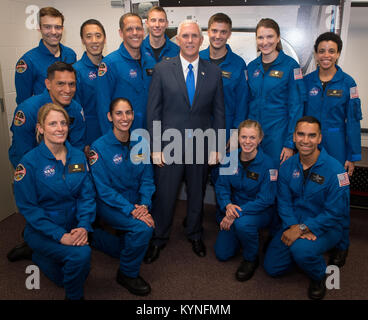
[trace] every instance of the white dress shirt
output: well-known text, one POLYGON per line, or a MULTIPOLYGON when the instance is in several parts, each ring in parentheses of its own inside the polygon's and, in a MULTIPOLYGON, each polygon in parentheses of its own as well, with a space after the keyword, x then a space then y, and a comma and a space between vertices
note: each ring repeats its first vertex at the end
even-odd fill
POLYGON ((187 75, 189 71, 188 65, 191 64, 192 64, 193 68, 192 68, 194 75, 195 83, 195 87, 197 83, 198 67, 199 61, 199 57, 198 55, 197 59, 192 62, 188 62, 180 53, 180 58, 184 75, 184 79, 186 80, 187 75))

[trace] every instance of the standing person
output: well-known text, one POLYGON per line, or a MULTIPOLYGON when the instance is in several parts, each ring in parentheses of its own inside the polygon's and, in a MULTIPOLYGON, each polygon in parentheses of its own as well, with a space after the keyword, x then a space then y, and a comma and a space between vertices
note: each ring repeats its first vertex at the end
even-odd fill
POLYGON ((293 137, 298 153, 283 164, 279 170, 277 199, 279 214, 282 220, 282 227, 272 240, 266 253, 264 264, 266 272, 272 276, 279 276, 289 271, 295 262, 310 278, 308 293, 309 299, 322 299, 326 291, 325 281, 326 265, 323 254, 332 248, 342 239, 345 221, 349 216, 349 178, 343 166, 334 158, 329 155, 324 148, 318 146, 322 139, 320 123, 315 117, 306 116, 298 120, 293 137))
POLYGON ((64 21, 64 17, 62 13, 53 7, 40 8, 39 15, 39 28, 42 38, 39 43, 39 46, 32 49, 24 54, 17 62, 15 70, 16 103, 19 104, 33 95, 41 94, 45 88, 45 80, 47 76, 47 68, 56 61, 61 61, 72 64, 76 61, 76 54, 72 49, 62 45, 60 42, 62 37, 64 21))
POLYGON ((183 177, 187 184, 187 213, 186 236, 192 244, 192 250, 199 256, 203 258, 206 254, 206 249, 202 239, 202 215, 204 188, 206 182, 208 162, 215 163, 219 155, 213 148, 208 156, 206 148, 200 150, 191 164, 186 161, 188 155, 192 153, 198 142, 193 133, 195 129, 203 130, 212 129, 217 134, 220 129, 225 129, 223 90, 221 71, 217 66, 204 60, 199 57, 199 49, 203 41, 203 37, 198 23, 191 20, 185 20, 179 24, 177 39, 180 49, 180 54, 173 58, 166 58, 156 65, 150 88, 147 109, 147 123, 153 145, 152 156, 155 167, 155 181, 157 189, 153 204, 152 213, 156 225, 152 241, 145 258, 145 263, 150 263, 158 258, 160 251, 168 241, 174 213, 176 199, 183 177), (169 155, 164 153, 162 148, 155 149, 155 144, 161 141, 162 131, 167 129, 175 129, 179 134, 183 143, 178 147, 182 151, 179 161, 172 163, 166 163, 165 158, 169 159, 169 155), (155 130, 156 122, 160 122, 162 130, 155 130), (202 155, 204 162, 197 161, 202 155))
POLYGON ((9 149, 9 157, 10 161, 14 167, 18 164, 23 155, 38 145, 34 135, 37 121, 37 112, 45 103, 52 103, 64 107, 70 118, 69 136, 68 137, 69 141, 73 147, 84 150, 85 144, 85 122, 83 110, 79 103, 73 100, 76 89, 76 73, 72 65, 61 62, 56 62, 47 68, 47 78, 45 81, 46 88, 42 94, 31 97, 16 107, 12 124, 10 129, 13 133, 12 138, 12 143, 9 149))
POLYGON ((112 101, 108 115, 108 119, 113 123, 113 129, 92 144, 89 159, 92 174, 97 192, 97 215, 118 232, 117 236, 112 235, 101 229, 96 229, 93 236, 92 245, 112 256, 120 259, 120 266, 117 273, 117 282, 128 289, 132 293, 138 295, 145 295, 151 292, 150 285, 139 275, 140 267, 149 243, 154 225, 154 221, 149 211, 151 207, 151 197, 155 190, 152 167, 149 161, 150 157, 148 141, 144 150, 136 150, 137 140, 134 133, 130 134, 130 129, 134 120, 134 114, 133 109, 129 101, 123 98, 117 98, 112 101))
POLYGON ((178 55, 179 51, 179 47, 175 43, 171 41, 165 33, 168 26, 168 22, 166 13, 163 8, 158 6, 153 6, 148 12, 148 16, 146 24, 148 31, 147 37, 143 40, 142 47, 145 53, 150 55, 155 59, 156 63, 161 61, 163 57, 174 57, 178 55))
MULTIPOLYGON (((305 77, 305 83, 307 95, 307 100, 305 104, 304 114, 315 117, 321 122, 323 139, 322 140, 322 145, 329 154, 335 158, 343 165, 350 176, 352 176, 354 169, 354 163, 361 160, 361 143, 360 120, 362 119, 361 104, 359 97, 357 85, 352 77, 342 71, 342 70, 337 64, 343 45, 341 38, 336 34, 332 32, 327 32, 320 35, 316 40, 314 47, 316 61, 318 66, 316 70, 305 77)), ((348 251, 349 243, 349 222, 344 229, 344 238, 332 252, 330 258, 330 263, 342 267, 345 263, 348 251)))
POLYGON ((71 146, 67 140, 68 132, 69 116, 63 107, 50 103, 39 109, 37 125, 37 139, 40 143, 39 146, 27 153, 16 167, 14 178, 14 190, 17 207, 26 220, 26 227, 24 233, 24 238, 33 251, 32 258, 33 262, 37 264, 45 275, 58 285, 65 287, 66 299, 75 300, 84 299, 84 284, 90 269, 91 250, 88 244, 88 232, 92 231, 91 225, 95 216, 95 193, 84 154, 71 146))
POLYGON ((265 134, 262 144, 262 149, 275 160, 281 163, 293 155, 293 151, 294 145, 292 139, 293 131, 297 120, 302 116, 303 110, 304 89, 302 72, 298 63, 282 51, 279 26, 274 20, 268 18, 259 20, 256 29, 256 40, 257 48, 261 53, 259 57, 248 64, 248 82, 250 90, 249 113, 247 118, 259 121, 265 134))
POLYGON ((90 146, 92 142, 101 136, 101 132, 97 115, 97 81, 98 67, 103 57, 102 53, 106 42, 106 34, 103 25, 98 20, 90 19, 83 23, 80 29, 80 34, 82 42, 86 49, 81 59, 73 65, 77 73, 77 88, 75 96, 75 100, 79 102, 83 108, 86 122, 86 145, 90 146))
POLYGON ((155 62, 152 57, 144 53, 141 47, 144 35, 144 31, 141 18, 137 14, 131 13, 126 13, 119 19, 119 33, 123 41, 119 49, 106 56, 102 61, 98 69, 97 94, 98 114, 101 132, 104 134, 111 129, 111 124, 108 120, 107 115, 111 101, 118 97, 123 97, 134 102, 134 108, 135 120, 131 130, 138 128, 146 128, 146 109, 149 86, 151 79, 155 62))
POLYGON ((208 48, 200 52, 201 58, 216 64, 221 68, 222 74, 224 92, 225 108, 226 130, 226 141, 229 141, 231 129, 237 129, 240 123, 245 120, 248 113, 248 86, 246 78, 247 69, 244 60, 238 55, 233 52, 227 42, 231 35, 232 27, 232 21, 225 13, 216 13, 208 20, 208 35, 210 44, 208 48))
POLYGON ((235 274, 238 281, 247 281, 252 277, 259 264, 259 229, 268 226, 272 220, 273 211, 272 206, 274 206, 277 187, 277 170, 273 160, 263 152, 259 146, 263 138, 263 132, 259 123, 253 120, 245 120, 239 124, 239 139, 240 150, 233 151, 230 156, 236 158, 236 167, 231 175, 219 175, 215 188, 217 200, 221 209, 221 216, 219 220, 220 228, 216 241, 215 248, 216 257, 221 261, 225 261, 236 255, 241 246, 244 259, 241 263, 235 274))

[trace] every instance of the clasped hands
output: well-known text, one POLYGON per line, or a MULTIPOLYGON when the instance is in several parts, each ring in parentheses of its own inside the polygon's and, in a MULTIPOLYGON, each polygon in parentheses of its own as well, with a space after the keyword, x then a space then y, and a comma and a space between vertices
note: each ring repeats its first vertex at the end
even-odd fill
POLYGON ((317 237, 308 229, 304 234, 300 229, 299 224, 295 224, 295 225, 290 226, 290 228, 283 232, 281 239, 282 242, 287 246, 291 246, 297 239, 302 238, 300 239, 305 239, 313 241, 317 239, 317 237))
POLYGON ((146 223, 149 227, 153 227, 154 228, 155 226, 153 218, 149 212, 147 207, 145 205, 141 205, 135 204, 135 209, 131 212, 132 216, 136 219, 138 219, 146 223))
POLYGON ((70 233, 65 233, 60 240, 60 243, 64 245, 73 246, 81 246, 88 245, 88 233, 86 229, 81 227, 80 228, 76 228, 71 230, 70 233))

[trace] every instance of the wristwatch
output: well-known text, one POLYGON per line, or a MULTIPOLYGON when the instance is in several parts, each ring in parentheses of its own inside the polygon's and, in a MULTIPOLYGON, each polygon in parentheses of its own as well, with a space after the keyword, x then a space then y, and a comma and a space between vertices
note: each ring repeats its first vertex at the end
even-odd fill
POLYGON ((305 224, 299 224, 299 229, 301 230, 302 234, 306 233, 308 228, 305 224))

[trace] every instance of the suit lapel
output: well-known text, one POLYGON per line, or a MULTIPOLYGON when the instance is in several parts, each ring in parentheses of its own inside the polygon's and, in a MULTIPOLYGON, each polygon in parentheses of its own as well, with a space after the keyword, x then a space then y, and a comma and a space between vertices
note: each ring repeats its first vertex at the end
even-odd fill
POLYGON ((174 58, 172 58, 173 63, 175 72, 174 71, 175 75, 178 85, 179 91, 185 96, 187 104, 189 105, 189 99, 188 95, 182 66, 181 61, 179 55, 174 58))
POLYGON ((201 86, 202 88, 206 75, 206 68, 201 59, 199 59, 198 68, 197 80, 194 98, 192 108, 195 107, 196 100, 198 99, 198 96, 201 91, 201 86))

